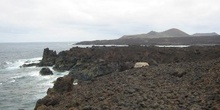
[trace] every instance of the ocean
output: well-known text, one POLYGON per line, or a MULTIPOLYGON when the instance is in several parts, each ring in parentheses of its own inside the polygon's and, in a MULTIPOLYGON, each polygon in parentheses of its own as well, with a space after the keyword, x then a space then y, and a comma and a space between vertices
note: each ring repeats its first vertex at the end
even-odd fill
POLYGON ((53 85, 53 81, 54 81, 59 77, 61 77, 69 73, 67 72, 69 71, 63 72, 57 72, 52 70, 52 67, 48 67, 54 72, 54 75, 46 76, 42 76, 38 73, 42 67, 31 67, 21 68, 19 67, 25 63, 29 63, 38 62, 42 59, 43 51, 43 49, 48 47, 49 48, 58 52, 65 50, 69 50, 73 46, 71 42, 63 42, 61 43, 0 43, 0 110, 20 110, 18 109, 27 110, 33 110, 37 100, 42 98, 47 95, 46 94, 47 89, 52 87, 53 85))

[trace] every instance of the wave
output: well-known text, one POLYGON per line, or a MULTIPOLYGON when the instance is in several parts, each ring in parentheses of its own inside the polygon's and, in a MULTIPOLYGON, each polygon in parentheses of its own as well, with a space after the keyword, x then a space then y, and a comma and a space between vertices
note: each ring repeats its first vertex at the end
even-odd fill
POLYGON ((24 76, 12 76, 14 77, 10 77, 10 79, 22 79, 26 77, 24 76))
POLYGON ((11 80, 8 82, 13 83, 17 80, 12 79, 14 80, 11 80))
POLYGON ((8 61, 2 62, 4 63, 0 65, 4 66, 2 68, 7 70, 11 70, 20 69, 20 65, 21 66, 24 64, 39 63, 42 58, 43 57, 37 57, 37 58, 23 59, 19 59, 15 61, 8 61))
POLYGON ((178 47, 179 48, 190 47, 190 45, 154 45, 157 47, 178 47))
POLYGON ((37 57, 39 58, 34 58, 28 59, 24 62, 25 64, 38 63, 39 63, 42 58, 43 57, 37 57))

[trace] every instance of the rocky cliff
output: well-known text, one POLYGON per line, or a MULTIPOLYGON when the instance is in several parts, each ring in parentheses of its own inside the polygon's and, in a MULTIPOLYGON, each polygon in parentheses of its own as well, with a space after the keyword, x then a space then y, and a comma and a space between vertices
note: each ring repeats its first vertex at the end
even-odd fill
POLYGON ((220 109, 220 68, 220 46, 206 47, 169 48, 148 47, 138 46, 130 46, 128 47, 110 47, 72 48, 67 51, 60 52, 57 56, 53 64, 56 69, 61 71, 66 70, 70 71, 69 75, 59 78, 56 80, 53 88, 48 89, 47 96, 37 101, 35 110, 83 110, 124 109, 124 110, 131 109, 187 109, 220 109), (148 62, 150 66, 149 67, 133 68, 135 62, 140 62, 148 62), (75 79, 79 79, 78 84, 74 84, 75 79))
POLYGON ((54 66, 53 69, 57 71, 70 71, 70 75, 81 80, 89 80, 95 77, 105 75, 114 72, 119 72, 134 68, 133 67, 136 62, 147 62, 151 65, 155 65, 163 63, 180 62, 184 61, 185 62, 189 62, 199 60, 208 60, 211 58, 215 58, 220 57, 216 54, 214 52, 220 53, 220 52, 217 52, 219 46, 213 47, 202 47, 204 48, 199 47, 179 48, 166 48, 152 47, 139 46, 117 47, 106 47, 104 46, 102 47, 82 48, 74 47, 67 51, 63 51, 56 55, 53 50, 45 49, 44 52, 43 58, 39 65, 48 66, 54 66))
POLYGON ((60 70, 70 70, 70 74, 56 80, 53 88, 48 89, 47 96, 37 101, 35 110, 101 110, 106 109, 110 110, 115 109, 137 109, 141 110, 148 109, 214 109, 220 109, 220 78, 220 46, 206 47, 171 48, 146 47, 138 46, 130 46, 128 47, 103 47, 81 48, 72 48, 68 51, 64 51, 58 54, 54 63, 59 67, 64 67, 60 70), (149 67, 133 68, 135 62, 140 62, 138 61, 148 62, 150 66, 149 67), (73 85, 74 80, 79 79, 78 85, 73 85), (73 60, 65 60, 68 59, 75 59, 73 60), (63 58, 61 61, 59 57, 63 58))

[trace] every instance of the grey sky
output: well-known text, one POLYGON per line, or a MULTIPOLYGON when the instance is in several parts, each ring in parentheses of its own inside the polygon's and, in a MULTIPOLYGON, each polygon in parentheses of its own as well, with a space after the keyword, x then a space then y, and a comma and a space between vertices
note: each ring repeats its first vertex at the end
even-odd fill
POLYGON ((197 32, 215 32, 220 33, 220 0, 0 0, 0 42, 31 42, 52 41, 76 41, 102 39, 113 39, 121 37, 122 35, 129 34, 146 33, 152 30, 161 31, 171 28, 178 28, 190 34, 197 32))

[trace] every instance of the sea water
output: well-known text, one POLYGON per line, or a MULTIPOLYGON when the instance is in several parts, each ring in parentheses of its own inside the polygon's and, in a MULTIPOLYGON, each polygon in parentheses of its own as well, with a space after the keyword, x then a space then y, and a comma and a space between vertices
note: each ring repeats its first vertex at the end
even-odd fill
POLYGON ((42 67, 31 67, 21 68, 19 67, 25 63, 35 63, 42 59, 43 51, 43 49, 48 47, 49 48, 58 52, 63 50, 67 50, 74 46, 70 43, 64 42, 66 43, 0 43, 0 110, 16 110, 20 109, 27 110, 33 110, 37 100, 44 97, 46 94, 47 89, 52 87, 54 82, 57 78, 65 75, 68 74, 68 71, 64 72, 57 72, 52 69, 52 67, 48 67, 54 72, 54 75, 44 76, 40 76, 39 72, 42 67))

